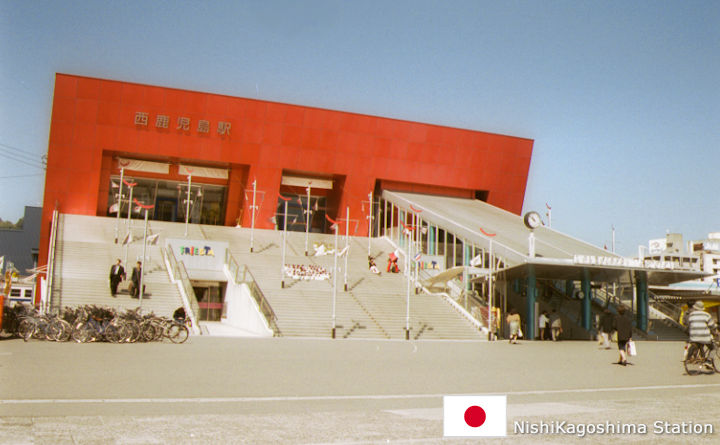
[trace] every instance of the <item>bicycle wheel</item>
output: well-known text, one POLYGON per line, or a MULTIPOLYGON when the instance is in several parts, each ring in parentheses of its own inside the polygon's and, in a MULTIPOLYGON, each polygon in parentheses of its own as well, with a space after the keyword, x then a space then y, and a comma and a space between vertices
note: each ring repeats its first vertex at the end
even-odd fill
POLYGON ((23 319, 20 323, 17 330, 18 334, 23 340, 27 342, 34 334, 37 327, 36 323, 28 319, 23 319))
POLYGON ((703 372, 704 362, 701 349, 695 344, 689 344, 686 357, 684 361, 684 366, 686 371, 688 375, 697 375, 703 372))
POLYGON ((58 341, 63 332, 63 327, 59 319, 52 319, 49 323, 46 329, 46 336, 47 340, 52 341, 58 341))
POLYGON ((62 327, 61 331, 58 335, 56 341, 65 342, 69 341, 72 333, 72 325, 65 320, 61 319, 57 321, 62 327))
POLYGON ((76 325, 71 334, 73 340, 79 343, 84 343, 89 342, 94 340, 94 330, 87 322, 83 322, 76 325))
POLYGON ((178 344, 183 343, 188 339, 189 335, 189 331, 187 327, 183 324, 176 323, 172 325, 167 329, 167 335, 170 340, 174 343, 178 344))
POLYGON ((48 337, 48 333, 49 323, 45 318, 41 318, 37 320, 35 330, 33 334, 33 338, 41 340, 52 340, 52 338, 48 337))
POLYGON ((146 322, 140 325, 141 331, 141 336, 142 341, 146 342, 150 342, 154 340, 157 336, 157 328, 152 322, 146 322))
POLYGON ((111 343, 119 343, 122 338, 122 334, 119 327, 111 324, 106 327, 104 335, 106 340, 111 343))

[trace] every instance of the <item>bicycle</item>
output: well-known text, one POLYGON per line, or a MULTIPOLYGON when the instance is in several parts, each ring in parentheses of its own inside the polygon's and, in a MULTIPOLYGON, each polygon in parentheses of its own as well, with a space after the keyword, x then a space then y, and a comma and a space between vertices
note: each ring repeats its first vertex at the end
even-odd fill
POLYGON ((686 353, 683 361, 685 369, 688 375, 709 374, 719 372, 720 361, 715 361, 715 356, 720 354, 717 347, 710 349, 710 345, 692 342, 686 344, 686 353))

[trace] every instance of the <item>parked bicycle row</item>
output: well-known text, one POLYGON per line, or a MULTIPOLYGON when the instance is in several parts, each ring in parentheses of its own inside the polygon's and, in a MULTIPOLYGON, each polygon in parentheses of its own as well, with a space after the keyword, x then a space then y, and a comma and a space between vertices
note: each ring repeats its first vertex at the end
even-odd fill
POLYGON ((64 342, 72 340, 82 343, 100 341, 115 343, 126 343, 160 341, 167 339, 175 343, 184 343, 189 336, 189 329, 184 318, 173 319, 152 314, 140 314, 140 307, 120 312, 113 308, 91 305, 87 305, 74 308, 66 307, 60 313, 50 314, 42 314, 32 307, 25 305, 16 305, 9 313, 7 319, 7 331, 20 337, 27 341, 33 339, 64 342))

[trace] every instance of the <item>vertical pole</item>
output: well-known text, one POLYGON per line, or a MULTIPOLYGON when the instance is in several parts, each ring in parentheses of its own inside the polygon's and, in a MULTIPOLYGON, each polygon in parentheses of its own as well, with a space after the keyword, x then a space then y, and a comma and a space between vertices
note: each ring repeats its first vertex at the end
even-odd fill
POLYGON ((526 312, 526 340, 534 340, 535 326, 535 305, 537 292, 536 287, 536 274, 533 264, 528 267, 527 301, 526 312))
MULTIPOLYGON (((421 233, 420 229, 421 223, 420 216, 414 214, 414 222, 416 223, 414 233, 415 231, 415 239, 416 247, 415 251, 418 253, 422 253, 422 246, 421 233)), ((418 292, 419 266, 419 261, 414 261, 414 291, 416 295, 418 292)))
POLYGON ((648 294, 647 277, 646 272, 642 272, 638 271, 636 277, 636 302, 636 327, 642 331, 647 332, 648 322, 648 294))
POLYGON ((185 226, 185 230, 184 237, 187 238, 188 234, 188 227, 190 214, 191 200, 191 187, 192 183, 191 179, 192 175, 190 173, 188 176, 188 189, 186 203, 186 211, 185 226))
POLYGON ((583 298, 581 303, 582 313, 581 321, 583 329, 590 331, 592 327, 591 312, 591 291, 592 293, 591 283, 589 275, 589 272, 586 268, 583 272, 583 278, 581 284, 583 294, 583 298))
POLYGON ((388 227, 387 223, 388 217, 387 206, 388 208, 388 202, 384 201, 383 223, 383 235, 387 237, 387 231, 388 227))
POLYGON ((286 246, 287 224, 288 206, 288 202, 286 199, 284 202, 284 213, 283 236, 282 256, 281 269, 281 288, 284 288, 285 265, 286 251, 286 246))
POLYGON ((124 175, 124 167, 121 167, 121 172, 119 186, 118 198, 117 202, 118 206, 116 217, 115 240, 115 244, 117 244, 119 239, 119 235, 120 213, 122 205, 122 195, 124 175))
POLYGON ((127 261, 129 253, 129 246, 131 239, 131 234, 130 219, 132 211, 132 198, 134 186, 129 186, 130 190, 129 194, 128 207, 128 218, 126 234, 127 242, 125 246, 125 254, 124 261, 127 266, 127 261))
MULTIPOLYGON (((548 218, 548 227, 551 228, 552 224, 551 208, 548 205, 548 210, 547 214, 548 218)), ((546 205, 547 207, 547 204, 546 205)))
POLYGON ((411 278, 410 261, 412 253, 411 251, 412 247, 412 242, 410 238, 412 233, 411 231, 407 236, 406 263, 407 284, 406 301, 406 316, 405 339, 409 341, 410 335, 409 331, 410 329, 410 294, 411 278))
POLYGON ((491 238, 489 241, 489 263, 488 267, 489 271, 488 282, 488 290, 489 296, 488 300, 489 304, 488 311, 488 320, 489 334, 488 340, 494 340, 494 326, 493 322, 494 310, 494 269, 495 263, 493 255, 493 242, 491 238))
POLYGON ((307 193, 307 200, 306 223, 305 246, 305 256, 308 256, 308 245, 309 237, 310 215, 310 207, 311 193, 311 189, 309 185, 306 189, 307 193))
POLYGON ((376 219, 376 232, 379 238, 381 235, 380 227, 381 225, 381 221, 380 216, 381 208, 380 199, 379 199, 377 208, 378 216, 376 219))
POLYGON ((127 233, 130 233, 131 225, 132 204, 133 194, 134 187, 130 186, 130 190, 128 204, 128 210, 127 229, 127 233))
POLYGON ((395 206, 391 202, 390 209, 390 239, 392 242, 396 242, 394 236, 395 233, 395 229, 393 225, 394 223, 394 212, 395 206))
POLYGON ((346 244, 345 242, 344 267, 344 291, 347 292, 348 288, 348 267, 349 245, 349 228, 350 222, 349 215, 350 217, 349 210, 349 205, 346 208, 346 233, 345 238, 346 244))
POLYGON ((256 181, 255 178, 252 184, 253 186, 253 195, 251 213, 251 230, 250 249, 250 253, 252 253, 254 249, 254 225, 255 221, 256 203, 256 181))
POLYGON ((336 338, 336 310, 337 288, 337 264, 338 254, 337 250, 338 246, 338 224, 336 221, 335 225, 334 248, 334 255, 333 278, 333 294, 332 317, 332 339, 336 338))
POLYGON ((373 209, 373 195, 372 190, 369 194, 369 202, 368 225, 368 257, 372 256, 371 255, 371 247, 372 231, 373 209))
POLYGON ((141 267, 141 272, 139 290, 139 305, 142 306, 142 304, 144 293, 144 279, 146 264, 146 252, 147 240, 148 218, 148 213, 149 209, 145 209, 144 237, 143 247, 143 251, 141 267))

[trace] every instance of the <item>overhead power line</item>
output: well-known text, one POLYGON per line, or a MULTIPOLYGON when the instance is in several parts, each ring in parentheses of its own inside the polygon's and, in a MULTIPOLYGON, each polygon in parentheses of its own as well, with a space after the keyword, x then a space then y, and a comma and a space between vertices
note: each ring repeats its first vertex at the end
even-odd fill
POLYGON ((45 162, 45 155, 41 156, 39 160, 37 154, 30 154, 24 151, 8 145, 0 143, 0 154, 4 158, 27 165, 32 167, 44 169, 46 167, 45 162))

